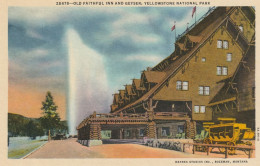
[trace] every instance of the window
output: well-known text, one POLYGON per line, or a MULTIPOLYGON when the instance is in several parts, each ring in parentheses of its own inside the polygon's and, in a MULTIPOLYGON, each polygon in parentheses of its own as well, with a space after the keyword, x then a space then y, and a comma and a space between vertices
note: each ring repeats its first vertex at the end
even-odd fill
POLYGON ((225 41, 219 40, 217 42, 217 48, 219 48, 228 49, 229 45, 228 46, 228 41, 224 40, 225 41))
POLYGON ((227 60, 225 61, 231 62, 232 60, 232 54, 231 53, 227 53, 227 60))
POLYGON ((204 90, 203 86, 199 86, 199 94, 202 95, 203 95, 203 88, 204 90))
POLYGON ((199 106, 195 106, 194 108, 194 112, 197 113, 199 113, 199 106))
POLYGON ((168 127, 162 127, 162 136, 169 136, 170 134, 170 128, 168 127))
POLYGON ((129 137, 130 135, 130 130, 127 130, 126 132, 126 136, 129 137))
POLYGON ((206 62, 206 58, 204 56, 202 59, 202 62, 206 62))
POLYGON ((223 41, 223 47, 224 49, 228 49, 228 41, 223 41))
POLYGON ((188 90, 188 81, 182 81, 184 82, 180 81, 177 81, 176 84, 176 89, 179 90, 188 90))
POLYGON ((139 132, 139 136, 144 136, 144 129, 140 129, 139 132))
POLYGON ((206 107, 202 105, 203 106, 195 106, 194 108, 194 112, 197 113, 205 113, 206 109, 206 107))
POLYGON ((178 125, 178 133, 183 133, 184 131, 184 126, 182 125, 178 125))
POLYGON ((228 70, 227 67, 222 67, 222 75, 227 75, 228 74, 228 70))
POLYGON ((172 112, 176 111, 175 110, 175 104, 172 104, 172 112))
POLYGON ((205 113, 205 106, 200 106, 200 113, 205 113))
POLYGON ((240 25, 239 28, 242 33, 243 31, 243 25, 240 25))
POLYGON ((228 75, 228 68, 223 66, 217 66, 217 75, 228 75))
POLYGON ((177 81, 176 85, 176 89, 179 90, 183 89, 182 88, 182 82, 181 81, 177 81))
POLYGON ((188 82, 187 81, 183 81, 182 86, 182 90, 188 90, 188 82))
POLYGON ((217 43, 217 48, 222 48, 222 40, 218 40, 217 43))
POLYGON ((222 75, 222 67, 219 67, 218 65, 217 70, 217 75, 222 75))
POLYGON ((210 87, 206 86, 205 88, 204 86, 204 95, 209 95, 210 91, 210 87))
POLYGON ((199 86, 199 95, 209 95, 210 93, 210 87, 208 86, 199 86))

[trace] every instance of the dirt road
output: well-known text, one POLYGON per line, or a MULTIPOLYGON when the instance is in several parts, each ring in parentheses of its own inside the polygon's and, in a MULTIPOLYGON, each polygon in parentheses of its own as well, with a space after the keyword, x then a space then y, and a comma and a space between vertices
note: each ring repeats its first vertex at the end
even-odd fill
MULTIPOLYGON (((224 154, 210 153, 210 156, 208 156, 204 153, 200 152, 195 152, 198 154, 191 154, 191 148, 188 149, 186 153, 170 150, 158 148, 148 147, 143 145, 133 144, 105 144, 97 146, 88 147, 80 144, 74 139, 70 139, 66 140, 50 141, 41 148, 25 158, 206 158, 210 157, 217 158, 224 158, 224 154)), ((244 155, 237 155, 235 156, 228 156, 231 158, 248 158, 244 155)))

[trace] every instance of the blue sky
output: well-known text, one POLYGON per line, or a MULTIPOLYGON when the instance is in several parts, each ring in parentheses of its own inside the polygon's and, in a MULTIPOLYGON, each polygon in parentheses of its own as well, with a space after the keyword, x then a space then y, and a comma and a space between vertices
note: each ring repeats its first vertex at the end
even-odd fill
MULTIPOLYGON (((9 48, 9 86, 33 87, 42 92, 50 90, 57 94, 66 95, 67 84, 68 58, 68 52, 66 36, 68 29, 73 29, 80 37, 84 45, 92 49, 102 57, 110 95, 125 87, 123 85, 131 83, 131 78, 140 78, 141 71, 148 67, 152 67, 171 54, 174 50, 174 32, 170 32, 175 20, 176 22, 177 35, 182 33, 186 28, 188 22, 190 25, 194 23, 194 18, 191 17, 192 7, 108 7, 104 8, 100 7, 83 7, 79 8, 73 7, 68 8, 62 7, 9 7, 8 15, 9 17, 8 32, 9 48)), ((197 19, 202 15, 207 12, 208 8, 197 7, 197 19)), ((109 104, 107 108, 105 112, 109 112, 109 104)))

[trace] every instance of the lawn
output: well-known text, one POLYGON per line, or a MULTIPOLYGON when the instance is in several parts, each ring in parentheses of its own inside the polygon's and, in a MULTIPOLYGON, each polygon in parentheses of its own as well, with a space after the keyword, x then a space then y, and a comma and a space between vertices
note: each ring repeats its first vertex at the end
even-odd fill
POLYGON ((28 140, 30 139, 26 140, 18 141, 12 144, 12 142, 10 142, 10 146, 8 148, 8 158, 11 159, 17 159, 21 158, 25 156, 31 152, 47 142, 46 140, 28 140))

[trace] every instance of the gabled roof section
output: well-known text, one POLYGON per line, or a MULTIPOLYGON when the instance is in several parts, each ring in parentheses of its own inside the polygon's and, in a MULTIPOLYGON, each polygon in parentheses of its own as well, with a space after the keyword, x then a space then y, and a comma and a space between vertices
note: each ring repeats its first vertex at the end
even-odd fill
POLYGON ((159 83, 165 75, 166 74, 165 72, 151 71, 144 71, 143 74, 146 79, 149 83, 159 83))
POLYGON ((124 99, 125 97, 125 90, 119 90, 119 97, 120 99, 124 99))
POLYGON ((187 35, 187 37, 191 42, 198 43, 202 40, 202 36, 197 36, 187 35))
POLYGON ((132 95, 132 85, 125 85, 125 91, 127 95, 132 95))
POLYGON ((132 86, 135 86, 137 90, 146 90, 144 89, 146 88, 140 87, 141 79, 133 79, 133 83, 132 86))
POLYGON ((120 94, 116 93, 112 95, 114 96, 113 103, 116 104, 118 103, 119 95, 120 94))
POLYGON ((185 47, 184 43, 181 43, 177 42, 176 44, 181 50, 186 51, 187 49, 185 47))

